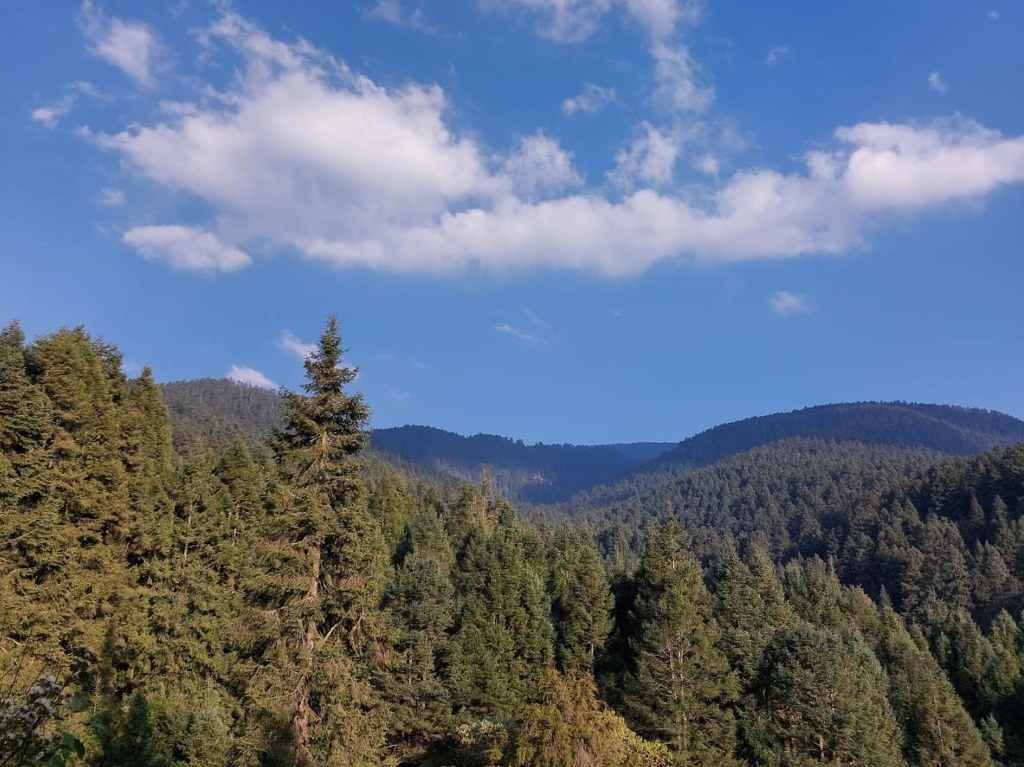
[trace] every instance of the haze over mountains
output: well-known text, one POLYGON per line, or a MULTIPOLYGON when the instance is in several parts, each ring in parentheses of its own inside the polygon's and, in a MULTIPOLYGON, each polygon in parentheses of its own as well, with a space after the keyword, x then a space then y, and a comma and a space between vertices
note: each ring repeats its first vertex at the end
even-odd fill
MULTIPOLYGON (((676 443, 645 442, 600 445, 530 444, 504 436, 481 434, 466 436, 428 426, 412 425, 372 430, 370 443, 375 450, 431 472, 471 481, 479 481, 486 466, 495 488, 513 499, 536 503, 560 502, 597 486, 612 485, 631 476, 707 466, 728 457, 783 440, 806 438, 926 450, 948 455, 971 455, 1024 441, 1024 421, 997 411, 955 406, 897 402, 888 403, 867 402, 820 405, 790 412, 753 417, 713 427, 676 443)), ((281 406, 277 393, 220 379, 202 379, 164 384, 163 390, 179 444, 200 435, 221 447, 237 438, 248 440, 262 438, 277 425, 281 406)))

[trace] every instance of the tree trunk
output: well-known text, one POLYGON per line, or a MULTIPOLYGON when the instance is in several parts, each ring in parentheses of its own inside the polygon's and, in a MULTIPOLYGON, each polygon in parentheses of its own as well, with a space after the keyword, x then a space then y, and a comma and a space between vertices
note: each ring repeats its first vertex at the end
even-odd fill
POLYGON ((311 720, 314 716, 310 702, 314 655, 319 634, 313 613, 313 607, 318 599, 321 562, 321 547, 318 543, 313 548, 312 568, 308 590, 304 600, 310 613, 305 619, 306 623, 302 644, 303 654, 300 680, 296 693, 296 703, 292 721, 295 764, 304 766, 313 764, 312 755, 309 745, 311 720))

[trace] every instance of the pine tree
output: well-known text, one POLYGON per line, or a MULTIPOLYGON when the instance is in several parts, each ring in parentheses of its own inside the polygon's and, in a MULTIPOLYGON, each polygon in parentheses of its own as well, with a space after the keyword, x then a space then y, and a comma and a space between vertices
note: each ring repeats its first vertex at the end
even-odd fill
POLYGON ((504 763, 512 767, 576 767, 583 765, 614 767, 669 767, 669 754, 664 745, 644 741, 631 732, 621 718, 608 709, 598 700, 592 678, 588 673, 561 675, 549 668, 542 679, 539 701, 527 707, 515 729, 504 763))
POLYGON ((751 564, 746 564, 732 548, 728 551, 721 565, 715 583, 716 617, 722 632, 720 645, 743 686, 748 686, 758 673, 765 650, 778 630, 792 623, 795 617, 791 608, 786 601, 784 593, 768 555, 761 548, 754 548, 749 557, 751 564))
POLYGON ((355 380, 356 370, 342 366, 342 346, 335 317, 330 318, 316 350, 306 360, 305 394, 284 392, 284 425, 273 441, 280 477, 273 509, 267 515, 260 555, 264 570, 248 584, 268 643, 256 649, 272 671, 250 689, 286 736, 283 748, 292 764, 380 765, 383 732, 372 717, 373 697, 356 660, 382 636, 379 602, 385 556, 380 531, 367 513, 365 492, 356 456, 366 443, 364 429, 369 413, 360 395, 348 395, 343 387, 355 380))
POLYGON ((593 543, 582 531, 573 531, 563 528, 556 534, 552 551, 551 582, 557 658, 562 671, 592 673, 597 652, 603 647, 611 628, 612 595, 600 555, 593 543))
POLYGON ((448 664, 448 681, 454 705, 473 715, 504 718, 512 716, 535 693, 540 676, 553 657, 553 632, 544 572, 531 565, 519 521, 506 508, 491 533, 476 527, 468 532, 459 560, 455 583, 462 597, 451 643, 448 664))
POLYGON ((718 646, 720 631, 712 613, 712 599, 704 584, 702 570, 686 548, 685 534, 673 519, 660 527, 648 540, 637 576, 637 593, 633 619, 637 627, 631 646, 633 671, 626 683, 624 706, 641 735, 667 743, 678 765, 731 764, 735 748, 735 722, 730 707, 737 697, 737 682, 718 646))
POLYGON ((841 636, 833 631, 805 625, 780 632, 768 649, 760 682, 759 697, 764 701, 767 723, 763 731, 771 736, 756 749, 758 761, 787 764, 822 763, 897 767, 904 764, 900 746, 900 730, 887 698, 887 678, 877 659, 863 641, 853 635, 841 636))
POLYGON ((879 635, 875 653, 886 670, 889 682, 889 699, 896 715, 903 727, 905 740, 904 752, 910 764, 925 767, 936 765, 956 765, 966 767, 987 767, 992 764, 985 742, 942 670, 928 652, 916 644, 900 618, 890 608, 884 608, 879 619, 879 635))

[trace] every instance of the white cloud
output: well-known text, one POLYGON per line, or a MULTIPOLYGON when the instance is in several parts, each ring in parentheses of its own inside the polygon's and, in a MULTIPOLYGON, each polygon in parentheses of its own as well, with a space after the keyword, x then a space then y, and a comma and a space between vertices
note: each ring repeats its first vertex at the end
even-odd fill
POLYGON ((122 190, 113 188, 103 188, 97 199, 98 204, 107 207, 120 207, 125 203, 126 199, 125 193, 122 190))
MULTIPOLYGON (((528 12, 538 17, 537 32, 540 36, 562 43, 580 42, 593 34, 605 16, 614 9, 618 9, 640 25, 648 38, 654 66, 654 99, 657 106, 665 111, 701 113, 707 111, 714 100, 715 93, 712 85, 705 82, 697 63, 686 46, 673 40, 681 25, 694 25, 701 19, 703 0, 479 0, 482 8, 528 12)), ((563 111, 569 114, 579 111, 576 100, 568 98, 563 104, 563 111)))
POLYGON ((664 133, 649 123, 643 122, 639 127, 639 133, 627 148, 619 150, 616 155, 614 169, 609 172, 609 180, 619 189, 630 191, 642 186, 667 186, 672 182, 676 164, 681 151, 682 140, 679 135, 664 133))
POLYGON ((992 21, 997 21, 1000 19, 1001 15, 999 11, 995 9, 990 9, 987 14, 987 17, 992 21))
POLYGON ((31 113, 32 120, 40 123, 46 127, 52 129, 69 113, 81 96, 85 96, 102 100, 108 100, 107 96, 95 87, 92 83, 85 81, 72 81, 66 85, 66 92, 64 96, 51 104, 36 108, 31 113))
POLYGON ((75 94, 67 94, 59 100, 51 104, 36 108, 31 113, 31 119, 47 128, 52 129, 58 125, 62 118, 66 116, 70 111, 76 99, 75 94))
POLYGON ((164 260, 176 269, 211 272, 232 272, 247 266, 252 260, 244 251, 224 243, 214 234, 199 228, 176 225, 153 225, 131 228, 123 234, 123 241, 137 250, 149 260, 164 260))
POLYGON ((714 177, 718 176, 720 172, 720 162, 713 154, 704 154, 695 161, 694 166, 700 171, 706 175, 714 177))
POLYGON ((592 113, 599 111, 616 99, 616 92, 614 88, 606 88, 587 82, 580 93, 574 97, 566 98, 562 103, 562 111, 567 115, 572 115, 582 112, 592 113))
POLYGON ((672 46, 658 41, 652 49, 655 65, 655 103, 665 111, 701 113, 706 112, 714 101, 715 93, 713 86, 701 82, 699 67, 685 46, 672 46))
POLYGON ((445 94, 438 86, 412 83, 393 89, 381 87, 305 43, 285 44, 230 14, 208 33, 213 44, 226 44, 243 58, 242 74, 218 100, 196 99, 195 109, 163 113, 114 135, 91 135, 91 140, 124 158, 132 168, 155 183, 202 201, 213 210, 213 230, 188 227, 144 227, 125 234, 145 254, 181 266, 228 270, 250 262, 240 245, 253 239, 339 266, 360 266, 400 272, 452 272, 471 266, 497 271, 544 267, 593 271, 612 276, 635 274, 664 259, 726 262, 840 252, 860 244, 871 231, 892 216, 979 197, 1008 184, 1024 182, 1024 138, 1005 136, 962 118, 923 124, 866 123, 837 129, 832 146, 807 153, 804 169, 789 173, 753 168, 720 179, 711 175, 706 186, 677 190, 670 182, 681 140, 677 130, 645 129, 639 151, 624 150, 616 168, 633 184, 623 199, 608 199, 599 188, 570 189, 577 182, 567 151, 539 133, 507 153, 494 152, 451 126, 445 94))
POLYGON ((779 290, 770 297, 769 302, 773 311, 781 316, 791 316, 812 313, 812 307, 803 295, 793 293, 786 290, 779 290))
POLYGON ((79 18, 81 27, 93 54, 122 70, 127 75, 141 85, 151 88, 155 83, 155 70, 162 55, 163 47, 156 33, 149 27, 141 22, 127 21, 108 16, 90 0, 83 0, 79 18))
POLYGON ((582 179, 573 168, 571 156, 562 148, 558 142, 540 132, 523 138, 503 163, 503 170, 515 190, 521 195, 531 198, 553 194, 582 184, 582 179))
POLYGON ((672 35, 680 23, 695 23, 700 17, 703 3, 698 0, 480 0, 480 5, 486 9, 507 10, 527 12, 538 17, 537 34, 559 42, 570 43, 580 42, 594 33, 605 16, 617 7, 642 26, 651 37, 662 40, 672 35))
POLYGON ((956 118, 922 126, 882 123, 866 123, 836 130, 836 137, 854 148, 845 156, 846 166, 840 181, 852 205, 867 211, 914 209, 983 196, 1003 185, 1024 182, 1024 137, 1007 138, 970 120, 956 118))
POLYGON ((278 343, 279 348, 293 355, 301 361, 304 361, 319 348, 316 343, 308 343, 303 341, 290 332, 286 330, 281 333, 278 343))
POLYGON ((939 72, 934 71, 929 74, 927 82, 930 89, 938 93, 943 94, 947 92, 947 85, 939 72))
POLYGON ((279 386, 258 370, 249 367, 241 366, 234 364, 225 375, 226 378, 237 383, 264 389, 275 390, 279 388, 279 386))
POLYGON ((772 48, 766 57, 765 62, 768 65, 773 65, 791 56, 792 52, 789 46, 785 45, 781 45, 772 48))
POLYGON ((420 7, 410 11, 403 7, 403 0, 376 0, 375 4, 366 12, 369 17, 400 26, 406 26, 420 31, 434 33, 438 31, 436 27, 428 21, 420 7))
POLYGON ((624 0, 625 8, 647 31, 652 38, 662 40, 671 36, 681 23, 694 24, 699 20, 702 10, 702 3, 697 0, 624 0))
POLYGON ((542 339, 537 336, 512 325, 507 323, 503 323, 495 326, 495 330, 500 333, 510 336, 523 343, 530 345, 536 345, 542 343, 542 339))
POLYGON ((480 0, 480 5, 486 9, 525 11, 540 16, 535 30, 540 36, 560 42, 579 42, 587 38, 594 32, 605 15, 610 11, 614 4, 614 0, 480 0))

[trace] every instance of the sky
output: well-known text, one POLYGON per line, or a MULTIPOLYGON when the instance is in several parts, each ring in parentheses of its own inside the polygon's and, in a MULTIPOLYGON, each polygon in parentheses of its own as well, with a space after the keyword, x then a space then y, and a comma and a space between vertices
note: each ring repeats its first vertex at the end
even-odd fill
POLYGON ((902 400, 982 406, 1024 417, 1024 92, 1024 6, 1018 0, 752 4, 729 0, 365 0, 293 3, 191 0, 164 3, 8 0, 0 13, 8 37, 0 51, 0 322, 18 319, 30 338, 76 324, 121 347, 130 375, 149 365, 159 381, 222 376, 269 388, 302 384, 302 359, 333 312, 378 427, 413 423, 548 442, 675 441, 724 421, 835 401, 902 400))

